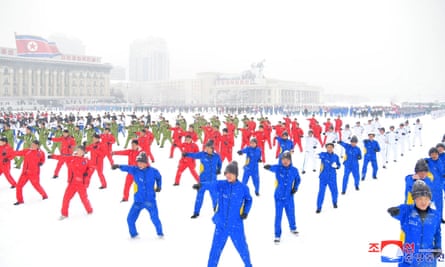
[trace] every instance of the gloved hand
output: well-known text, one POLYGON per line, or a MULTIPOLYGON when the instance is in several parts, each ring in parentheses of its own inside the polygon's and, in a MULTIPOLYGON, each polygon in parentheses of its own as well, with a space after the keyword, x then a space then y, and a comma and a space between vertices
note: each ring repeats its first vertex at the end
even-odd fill
POLYGON ((316 149, 317 147, 318 146, 313 146, 313 149, 316 149))
POLYGON ((390 215, 393 216, 393 217, 398 215, 400 211, 399 207, 392 207, 387 210, 390 215))
POLYGON ((161 188, 160 187, 156 187, 154 191, 157 192, 161 192, 161 188))
POLYGON ((221 169, 218 169, 216 173, 217 175, 221 174, 221 169))
POLYGON ((113 164, 111 167, 112 170, 118 169, 120 166, 119 164, 113 164))
POLYGON ((183 157, 187 157, 187 154, 189 153, 183 152, 182 155, 183 157))
POLYGON ((198 184, 194 184, 192 187, 193 189, 198 190, 201 188, 201 184, 199 182, 198 184))
POLYGON ((241 219, 245 220, 246 219, 248 215, 244 213, 240 215, 241 219))
POLYGON ((436 248, 434 252, 433 253, 434 258, 436 259, 442 256, 442 250, 440 248, 436 248))
POLYGON ((177 147, 177 143, 176 145, 174 142, 173 147, 177 147))
POLYGON ((98 145, 94 145, 93 148, 96 149, 98 148, 98 145))
POLYGON ((359 155, 358 157, 357 155, 357 159, 360 160, 363 158, 359 155))
POLYGON ((38 165, 41 166, 44 164, 41 162, 39 162, 38 165))
POLYGON ((51 141, 52 139, 52 137, 48 137, 48 141, 51 141))
POLYGON ((333 162, 331 165, 332 168, 338 169, 339 166, 338 166, 336 162, 333 162))
POLYGON ((299 190, 297 188, 292 188, 291 194, 293 195, 299 190))
POLYGON ((48 159, 52 159, 52 155, 48 155, 47 157, 48 159))
POLYGON ((87 146, 87 142, 85 141, 81 144, 85 147, 87 146))
POLYGON ((398 140, 399 139, 395 139, 396 143, 398 140))
POLYGON ((265 166, 264 164, 264 169, 268 170, 271 169, 271 165, 270 164, 266 164, 265 166))
POLYGON ((258 163, 261 163, 263 161, 260 159, 259 158, 258 163))
POLYGON ((379 152, 379 150, 378 149, 374 149, 374 152, 379 152))
POLYGON ((238 155, 242 155, 244 153, 240 150, 238 151, 237 152, 238 155))

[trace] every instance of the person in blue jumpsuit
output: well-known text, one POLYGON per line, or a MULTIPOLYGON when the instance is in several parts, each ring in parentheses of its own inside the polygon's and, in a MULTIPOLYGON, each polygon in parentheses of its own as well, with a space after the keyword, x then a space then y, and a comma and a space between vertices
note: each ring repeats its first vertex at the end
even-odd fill
POLYGON ((279 136, 275 137, 278 142, 279 147, 280 147, 278 159, 279 164, 281 164, 281 158, 282 154, 286 151, 294 152, 294 145, 293 141, 289 139, 289 135, 287 131, 285 131, 281 134, 283 135, 280 137, 279 136))
POLYGON ((439 152, 436 147, 432 147, 429 151, 429 156, 431 157, 425 159, 428 165, 428 169, 432 176, 432 189, 431 187, 432 195, 432 199, 436 208, 442 219, 442 222, 445 223, 442 216, 443 208, 443 191, 444 183, 443 181, 445 173, 445 169, 443 163, 439 157, 439 152))
POLYGON ((430 189, 423 180, 417 180, 413 186, 411 194, 415 204, 404 204, 394 207, 388 208, 388 213, 394 218, 400 221, 401 228, 404 234, 403 247, 404 252, 398 267, 433 267, 437 265, 437 258, 442 255, 441 244, 441 217, 435 209, 431 205, 432 194, 430 189))
POLYGON ((191 218, 193 219, 198 217, 203 203, 204 193, 207 191, 209 191, 212 201, 213 208, 215 209, 216 205, 216 184, 217 176, 221 171, 222 164, 220 156, 214 152, 214 144, 212 140, 207 142, 203 151, 195 153, 184 153, 183 156, 201 160, 201 164, 200 182, 192 187, 197 190, 197 194, 195 202, 194 212, 191 218))
POLYGON ((274 242, 279 244, 282 232, 281 225, 283 209, 285 210, 291 233, 298 235, 295 219, 295 214, 294 195, 297 191, 301 181, 298 169, 292 165, 291 158, 291 154, 289 151, 285 151, 281 157, 281 164, 273 165, 265 165, 264 168, 275 173, 276 183, 277 184, 274 195, 275 203, 275 237, 274 242))
POLYGON ((337 177, 336 170, 340 168, 340 163, 339 158, 334 152, 334 143, 328 143, 324 146, 326 147, 326 152, 319 153, 319 157, 321 161, 321 165, 319 179, 319 190, 317 200, 317 208, 316 213, 320 213, 321 211, 324 199, 326 188, 328 186, 331 193, 333 205, 334 208, 337 208, 338 191, 337 184, 337 177))
POLYGON ((237 162, 234 161, 228 164, 224 172, 226 180, 221 180, 216 182, 216 187, 217 203, 215 213, 212 219, 215 225, 215 229, 207 267, 217 267, 223 249, 229 237, 230 237, 241 258, 244 263, 245 267, 252 267, 250 255, 245 235, 243 220, 247 218, 252 205, 252 198, 249 192, 249 188, 244 184, 237 180, 238 174, 238 169, 237 162))
POLYGON ((372 171, 372 175, 373 179, 377 179, 377 175, 378 167, 376 153, 380 151, 380 147, 378 143, 374 138, 375 138, 375 134, 373 132, 369 132, 371 133, 368 133, 368 139, 363 140, 365 152, 364 153, 364 160, 362 170, 362 181, 364 180, 366 176, 368 163, 371 162, 373 173, 372 171))
POLYGON ((354 179, 355 190, 359 190, 360 177, 359 170, 359 162, 362 158, 362 154, 360 149, 357 145, 359 139, 355 136, 352 136, 350 140, 351 144, 346 143, 342 141, 338 142, 345 150, 345 159, 343 163, 345 168, 344 173, 342 187, 342 192, 343 196, 346 192, 349 178, 351 172, 354 179))
POLYGON ((247 184, 251 176, 254 187, 256 196, 259 196, 259 189, 260 185, 259 178, 259 174, 258 163, 261 162, 261 149, 257 145, 257 141, 255 137, 250 140, 250 146, 236 152, 240 155, 246 154, 246 163, 244 166, 244 171, 242 181, 242 183, 247 185, 247 184))
POLYGON ((112 170, 119 169, 132 175, 136 184, 137 189, 134 195, 134 201, 128 215, 127 220, 130 235, 133 239, 139 235, 136 228, 136 222, 142 209, 146 209, 149 213, 152 221, 156 229, 157 234, 159 238, 163 237, 162 225, 158 215, 158 211, 156 199, 156 193, 161 191, 162 183, 162 177, 158 170, 148 165, 148 160, 145 152, 141 152, 136 159, 137 166, 122 165, 114 164, 112 166, 112 170))

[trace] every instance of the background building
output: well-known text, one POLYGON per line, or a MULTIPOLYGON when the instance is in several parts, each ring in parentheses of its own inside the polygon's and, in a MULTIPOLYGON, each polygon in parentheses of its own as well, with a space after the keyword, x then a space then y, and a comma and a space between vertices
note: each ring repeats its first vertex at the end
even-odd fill
POLYGON ((152 81, 169 80, 169 54, 166 42, 164 39, 151 37, 146 39, 134 41, 130 46, 129 67, 129 77, 131 81, 152 81))
POLYGON ((113 66, 110 73, 110 79, 113 80, 119 80, 121 81, 126 80, 126 69, 124 67, 120 66, 113 66))

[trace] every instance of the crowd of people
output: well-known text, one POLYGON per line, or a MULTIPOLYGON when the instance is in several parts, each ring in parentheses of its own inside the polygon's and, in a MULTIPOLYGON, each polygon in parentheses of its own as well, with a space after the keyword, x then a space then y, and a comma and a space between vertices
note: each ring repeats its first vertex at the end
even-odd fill
MULTIPOLYGON (((207 116, 198 113, 193 116, 193 122, 187 122, 186 117, 179 114, 171 122, 161 113, 158 118, 152 118, 150 113, 117 114, 108 112, 102 114, 64 112, 59 114, 43 112, 4 113, 0 122, 1 170, 16 193, 15 206, 24 204, 23 188, 29 180, 44 201, 49 196, 40 184, 40 169, 44 167, 45 159, 58 160, 53 175, 54 180, 58 178, 63 164, 68 168, 68 184, 62 201, 61 220, 69 217, 69 204, 74 195, 78 193, 87 213, 94 213, 87 193, 93 173, 97 173, 103 190, 107 188, 107 179, 103 172, 105 158, 109 161, 110 167, 127 173, 121 201, 126 203, 130 198, 131 185, 135 183, 133 202, 127 218, 130 237, 137 237, 136 221, 142 209, 147 209, 159 237, 164 235, 156 201, 156 194, 163 190, 162 172, 149 164, 164 160, 153 153, 152 146, 168 149, 169 158, 174 158, 175 153, 181 154, 173 185, 179 187, 184 170, 188 169, 196 182, 193 187, 196 191, 195 205, 191 218, 199 218, 205 192, 209 192, 215 214, 213 218, 216 227, 208 266, 217 266, 221 252, 228 237, 232 239, 246 266, 252 267, 242 221, 247 218, 252 202, 248 184, 251 177, 255 196, 261 195, 259 171, 261 166, 275 175, 277 185, 275 189, 275 243, 280 243, 282 214, 284 209, 288 220, 291 234, 298 235, 295 219, 294 195, 299 189, 301 178, 308 171, 319 172, 319 187, 315 212, 321 214, 326 188, 330 190, 333 208, 338 208, 337 170, 344 166, 341 194, 346 194, 350 175, 354 176, 354 189, 360 191, 360 182, 366 180, 369 162, 372 168, 372 178, 377 180, 379 167, 389 168, 414 147, 423 145, 423 122, 419 119, 402 121, 397 125, 382 126, 378 117, 367 117, 366 121, 352 117, 350 124, 344 121, 345 117, 339 114, 333 118, 310 114, 302 120, 287 114, 277 121, 270 121, 267 116, 225 115, 220 119, 219 115, 207 116), (235 153, 246 157, 242 179, 238 181, 239 165, 231 159, 235 153), (16 181, 10 174, 11 163, 23 171, 16 181), (114 156, 128 156, 128 164, 114 164, 114 156), (295 152, 304 154, 302 163, 293 161, 295 152), (223 173, 227 180, 218 180, 224 161, 227 165, 223 173), (200 160, 200 171, 196 170, 196 160, 200 160)), ((415 174, 406 177, 406 204, 388 209, 392 216, 400 220, 406 242, 415 242, 413 255, 426 255, 434 261, 441 253, 440 224, 445 222, 442 218, 445 165, 445 145, 443 140, 429 151, 429 158, 419 160, 415 166, 415 174), (419 239, 418 232, 429 233, 428 238, 419 239), (429 254, 419 254, 419 248, 430 249, 429 254), (419 218, 423 223, 409 224, 419 218), (435 209, 431 207, 430 202, 434 203, 435 209)), ((413 259, 405 256, 404 262, 410 267, 413 259)))

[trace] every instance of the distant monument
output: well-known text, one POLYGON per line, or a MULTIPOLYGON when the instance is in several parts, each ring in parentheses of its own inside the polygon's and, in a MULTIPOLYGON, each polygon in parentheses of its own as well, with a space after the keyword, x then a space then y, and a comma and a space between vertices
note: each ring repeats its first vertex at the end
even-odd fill
POLYGON ((265 77, 263 73, 265 59, 263 59, 263 60, 257 63, 252 63, 251 66, 250 70, 243 71, 241 75, 242 79, 247 79, 255 81, 255 83, 263 83, 265 77))

